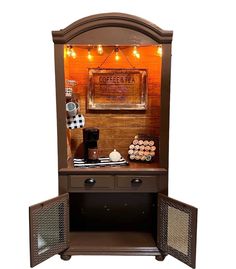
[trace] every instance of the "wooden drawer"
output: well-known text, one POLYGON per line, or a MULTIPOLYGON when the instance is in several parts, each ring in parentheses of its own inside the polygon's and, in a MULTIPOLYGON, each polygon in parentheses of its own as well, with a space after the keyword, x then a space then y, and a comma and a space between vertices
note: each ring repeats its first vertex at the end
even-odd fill
POLYGON ((147 176, 129 175, 120 175, 116 177, 116 182, 117 188, 130 191, 141 191, 156 192, 157 190, 157 186, 158 176, 147 176))
POLYGON ((88 190, 95 189, 110 189, 114 188, 114 176, 110 175, 77 175, 75 176, 70 176, 70 187, 73 188, 90 189, 88 190))

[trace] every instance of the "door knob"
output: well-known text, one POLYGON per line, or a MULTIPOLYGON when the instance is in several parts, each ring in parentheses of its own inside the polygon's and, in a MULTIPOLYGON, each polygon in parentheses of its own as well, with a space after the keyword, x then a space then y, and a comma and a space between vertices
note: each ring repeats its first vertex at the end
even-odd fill
POLYGON ((97 181, 93 178, 89 178, 87 179, 86 179, 84 183, 89 186, 91 186, 95 184, 96 182, 97 181))
POLYGON ((142 182, 143 181, 139 178, 135 178, 131 180, 131 183, 134 184, 141 184, 142 182))

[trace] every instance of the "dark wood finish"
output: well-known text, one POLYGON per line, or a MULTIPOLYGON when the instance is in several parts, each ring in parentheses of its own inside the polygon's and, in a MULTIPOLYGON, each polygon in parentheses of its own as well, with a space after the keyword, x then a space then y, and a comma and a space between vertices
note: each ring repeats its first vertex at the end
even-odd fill
POLYGON ((60 256, 62 260, 67 261, 71 259, 71 255, 61 254, 60 256))
POLYGON ((69 197, 68 193, 54 198, 29 207, 29 213, 30 235, 30 266, 33 267, 37 265, 51 257, 56 254, 58 254, 68 248, 69 244, 68 238, 69 226, 69 217, 68 213, 69 197), (41 244, 45 246, 40 247, 40 240, 43 240, 44 234, 48 240, 45 240, 41 244), (56 207, 57 215, 53 216, 50 214, 56 214, 54 210, 50 210, 56 207), (50 232, 50 229, 54 229, 55 231, 52 235, 50 232), (53 224, 50 222, 51 218, 54 218, 53 224), (56 237, 56 231, 58 231, 58 235, 56 237), (58 222, 54 220, 58 218, 58 222), (41 235, 42 239, 38 239, 41 235), (49 219, 45 216, 48 215, 49 219), (43 218, 43 220, 40 219, 43 218), (55 225, 55 227, 52 226, 55 225))
POLYGON ((157 244, 161 251, 169 254, 190 266, 190 267, 195 268, 196 262, 196 244, 197 222, 197 208, 171 198, 163 194, 159 193, 158 196, 158 217, 157 224, 158 222, 157 244), (175 223, 171 223, 172 220, 170 215, 175 213, 169 211, 173 208, 176 212, 174 217, 175 223), (175 235, 171 234, 173 229, 175 230, 175 235), (187 244, 187 247, 183 246, 187 244), (183 220, 183 223, 180 222, 183 220))
POLYGON ((167 195, 168 195, 168 174, 164 175, 165 174, 158 176, 159 180, 157 180, 157 192, 160 193, 167 195))
POLYGON ((69 182, 68 177, 65 175, 59 175, 59 186, 58 186, 59 188, 58 193, 59 191, 59 195, 63 194, 68 192, 69 186, 68 188, 69 182))
MULTIPOLYGON (((99 14, 85 18, 74 23, 63 30, 53 32, 53 37, 54 43, 66 44, 72 37, 74 41, 73 43, 77 43, 76 38, 80 39, 80 34, 84 33, 90 30, 95 30, 105 26, 110 26, 117 27, 124 26, 125 22, 125 28, 131 29, 137 31, 136 37, 140 33, 150 37, 158 43, 163 43, 163 51, 162 75, 161 92, 161 118, 162 116, 160 132, 161 136, 160 144, 161 155, 160 162, 163 167, 168 168, 168 145, 169 111, 170 73, 170 62, 171 50, 172 32, 168 31, 164 31, 151 23, 137 17, 125 14, 117 13, 110 13, 106 14, 99 14)), ((58 141, 59 163, 59 168, 65 168, 66 166, 65 154, 66 148, 66 140, 65 138, 66 134, 63 114, 66 113, 61 108, 65 100, 64 96, 62 97, 64 93, 64 75, 63 52, 62 45, 55 45, 55 55, 56 77, 57 94, 58 120, 58 141)), ((125 149, 130 142, 128 142, 122 147, 121 142, 125 140, 122 138, 116 146, 111 140, 109 145, 114 144, 114 147, 121 147, 123 156, 125 153, 125 149)), ((79 146, 78 142, 72 137, 73 142, 72 145, 79 146)), ((90 44, 96 34, 95 32, 93 35, 87 44, 90 44)), ((89 124, 93 125, 89 117, 85 117, 89 124)), ((113 149, 108 147, 104 153, 106 154, 113 149)), ((139 126, 143 126, 143 122, 138 122, 139 126)), ((125 122, 132 122, 132 118, 130 121, 126 118, 125 122)), ((122 33, 120 39, 125 39, 122 33)), ((122 123, 122 117, 117 121, 122 123)), ((158 133, 158 123, 155 127, 158 133)), ((109 36, 106 31, 105 36, 109 36)), ((151 122, 149 126, 154 126, 151 122)), ((103 37, 99 35, 102 41, 103 37)), ((94 122, 98 122, 96 118, 94 122)), ((108 126, 112 126, 108 122, 108 126)), ((126 129, 129 126, 125 126, 126 129)))
POLYGON ((55 59, 55 63, 56 85, 56 97, 57 103, 56 101, 57 113, 57 123, 58 155, 58 167, 59 169, 67 166, 67 142, 66 127, 65 120, 66 122, 65 101, 65 88, 64 67, 64 46, 62 45, 55 45, 54 47, 55 59))
POLYGON ((155 256, 155 259, 159 261, 163 261, 167 255, 160 251, 160 255, 155 256))
POLYGON ((112 231, 116 230, 129 231, 146 231, 156 233, 156 207, 157 195, 153 193, 126 193, 122 192, 116 193, 107 192, 97 193, 88 192, 84 193, 70 193, 70 231, 112 231))
POLYGON ((117 188, 122 189, 128 189, 131 191, 143 191, 150 192, 148 191, 155 192, 157 191, 157 185, 158 177, 154 176, 146 176, 134 175, 130 176, 124 175, 120 175, 116 177, 117 179, 117 188))
POLYGON ((164 44, 162 47, 163 52, 162 65, 162 74, 161 95, 161 113, 160 140, 160 163, 161 167, 168 169, 168 165, 169 143, 169 122, 170 90, 170 83, 171 61, 171 45, 169 44, 164 44))
POLYGON ((122 27, 114 27, 110 26, 108 27, 98 28, 90 30, 79 35, 79 39, 78 41, 78 36, 72 39, 67 43, 73 44, 77 44, 79 41, 79 44, 86 45, 91 41, 91 45, 96 45, 101 43, 105 44, 109 45, 112 44, 126 45, 133 44, 143 45, 150 44, 156 44, 157 42, 151 38, 139 32, 137 36, 137 31, 130 29, 122 27), (109 32, 109 35, 107 35, 107 32, 109 32), (102 42, 101 42, 101 38, 102 38, 102 42))
POLYGON ((84 174, 79 176, 75 175, 68 176, 68 182, 70 182, 67 191, 70 192, 113 192, 113 193, 120 192, 140 192, 147 193, 160 192, 166 194, 168 193, 168 184, 167 175, 155 175, 153 174, 149 176, 141 174, 129 174, 122 175, 117 174, 116 176, 108 175, 103 171, 103 174, 84 174), (86 186, 85 181, 89 179, 95 180, 95 183, 86 186), (143 182, 137 183, 131 181, 141 180, 143 182))
POLYGON ((110 175, 83 175, 73 176, 74 175, 70 176, 70 184, 71 188, 82 188, 82 189, 90 191, 94 189, 101 188, 110 189, 114 188, 114 176, 110 175))
POLYGON ((101 232, 91 231, 93 232, 70 232, 70 246, 64 253, 67 255, 131 255, 158 255, 159 251, 151 233, 145 232, 121 231, 101 232))
MULTIPOLYGON (((127 14, 119 13, 103 13, 90 16, 79 20, 73 23, 64 29, 57 31, 52 31, 53 41, 55 44, 76 43, 80 43, 79 36, 84 33, 94 29, 97 29, 105 27, 120 27, 130 29, 142 34, 147 37, 149 37, 155 41, 162 44, 167 43, 171 43, 172 39, 173 31, 165 31, 160 28, 152 23, 139 17, 127 14)), ((100 43, 103 43, 103 39, 108 35, 106 30, 103 36, 100 36, 100 43)), ((120 35, 120 39, 125 41, 125 36, 120 35)), ((96 31, 95 33, 89 38, 94 38, 96 31)), ((86 40, 86 44, 90 44, 88 40, 86 40)))
MULTIPOLYGON (((168 171, 169 125, 170 81, 172 31, 165 31, 150 22, 135 16, 119 13, 105 13, 87 17, 73 23, 64 29, 52 32, 53 40, 55 47, 55 59, 57 114, 59 191, 67 197, 69 192, 69 205, 70 229, 67 234, 70 238, 69 248, 60 254, 62 259, 67 260, 73 255, 154 255, 158 261, 163 260, 170 250, 163 247, 163 230, 165 239, 168 233, 163 227, 167 217, 160 213, 161 201, 156 197, 165 197, 159 194, 168 195, 168 171), (88 82, 88 68, 98 68, 110 51, 117 44, 122 47, 126 46, 127 55, 132 55, 132 46, 139 45, 141 60, 124 61, 116 63, 113 58, 109 59, 102 68, 144 68, 148 70, 147 82, 148 86, 148 105, 145 111, 97 111, 89 111, 86 102, 88 82), (129 166, 115 167, 85 168, 73 168, 72 156, 82 157, 82 129, 70 131, 66 130, 65 95, 65 83, 67 79, 79 81, 74 90, 74 98, 79 101, 81 113, 85 115, 86 126, 97 126, 100 130, 100 137, 99 142, 100 156, 107 156, 115 148, 120 151, 123 157, 127 158, 128 147, 131 143, 134 136, 140 133, 152 134, 160 139, 159 159, 151 163, 140 163, 130 162, 129 166), (107 49, 103 56, 96 54, 96 59, 89 64, 86 56, 88 45, 95 46, 101 43, 107 49), (75 59, 64 57, 64 50, 69 43, 79 56, 75 59), (154 51, 160 43, 162 47, 162 56, 153 58, 154 51)), ((196 231, 196 208, 192 213, 193 230, 191 245, 192 254, 191 266, 195 265, 196 231)), ((172 199, 164 198, 173 205, 189 208, 188 206, 172 199)), ((31 240, 35 236, 31 231, 31 240)), ((38 204, 39 208, 45 204, 38 204)))
POLYGON ((66 175, 87 174, 137 174, 141 175, 158 174, 162 174, 166 175, 167 173, 167 169, 163 168, 160 167, 159 163, 144 163, 130 162, 128 166, 107 167, 89 168, 74 168, 72 162, 72 160, 69 160, 68 164, 68 168, 63 168, 59 170, 59 174, 62 175, 66 175))

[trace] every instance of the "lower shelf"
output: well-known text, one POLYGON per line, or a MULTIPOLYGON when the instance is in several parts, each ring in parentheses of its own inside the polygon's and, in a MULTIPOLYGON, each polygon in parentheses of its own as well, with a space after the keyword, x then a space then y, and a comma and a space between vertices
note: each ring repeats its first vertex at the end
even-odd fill
POLYGON ((70 232, 70 247, 65 252, 65 254, 70 255, 159 255, 160 253, 157 247, 153 237, 151 233, 144 232, 116 231, 111 231, 107 232, 101 231, 91 231, 87 232, 70 232))

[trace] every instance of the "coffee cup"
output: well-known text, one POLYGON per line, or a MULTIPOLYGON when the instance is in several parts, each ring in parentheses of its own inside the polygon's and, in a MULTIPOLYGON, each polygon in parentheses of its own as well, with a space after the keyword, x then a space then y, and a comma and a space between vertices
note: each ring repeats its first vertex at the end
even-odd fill
POLYGON ((77 115, 77 111, 78 107, 77 107, 76 103, 72 102, 68 102, 66 105, 66 110, 69 117, 72 117, 77 115))

